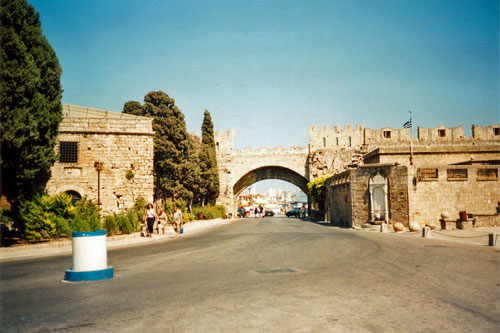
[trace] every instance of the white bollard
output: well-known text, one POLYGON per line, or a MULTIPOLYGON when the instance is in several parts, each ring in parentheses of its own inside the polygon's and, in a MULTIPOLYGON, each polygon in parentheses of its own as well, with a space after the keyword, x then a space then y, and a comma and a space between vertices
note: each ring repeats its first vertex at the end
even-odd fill
POLYGON ((422 237, 427 238, 432 238, 431 233, 431 228, 427 227, 423 227, 425 228, 422 228, 422 237))
POLYGON ((73 260, 73 268, 66 270, 65 280, 70 281, 83 281, 98 280, 112 278, 114 269, 107 266, 106 232, 104 229, 91 232, 72 232, 73 260))

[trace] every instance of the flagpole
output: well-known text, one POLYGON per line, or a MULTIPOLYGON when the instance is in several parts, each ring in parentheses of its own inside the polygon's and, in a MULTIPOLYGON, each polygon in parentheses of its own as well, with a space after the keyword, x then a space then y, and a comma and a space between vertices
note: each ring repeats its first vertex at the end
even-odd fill
POLYGON ((412 118, 412 113, 413 112, 409 111, 410 117, 410 165, 413 165, 413 152, 412 135, 412 129, 413 125, 412 118))

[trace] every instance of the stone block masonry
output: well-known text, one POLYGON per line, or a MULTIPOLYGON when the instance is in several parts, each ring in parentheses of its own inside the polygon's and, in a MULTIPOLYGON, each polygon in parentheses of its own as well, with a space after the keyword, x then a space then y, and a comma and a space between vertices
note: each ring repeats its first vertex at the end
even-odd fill
POLYGON ((52 168, 52 176, 47 185, 46 191, 50 194, 65 192, 82 197, 85 196, 97 203, 98 195, 101 201, 101 213, 105 215, 117 212, 132 207, 136 199, 141 196, 149 202, 153 201, 153 131, 151 118, 128 115, 96 109, 91 109, 64 104, 64 117, 59 130, 58 143, 56 151, 59 155, 59 160, 52 168), (98 172, 95 166, 95 162, 103 162, 100 174, 100 188, 98 191, 98 172), (65 143, 70 147, 70 151, 66 151, 65 143))
POLYGON ((388 181, 389 223, 399 222, 408 225, 407 172, 407 166, 383 165, 367 165, 355 169, 351 169, 336 175, 327 180, 326 184, 328 192, 327 197, 327 208, 329 219, 334 224, 346 227, 358 227, 370 221, 370 201, 368 188, 369 178, 379 173, 387 177, 388 181))
POLYGON ((497 209, 500 198, 500 180, 498 176, 500 172, 498 165, 481 165, 475 166, 467 165, 461 166, 425 165, 427 166, 409 167, 409 194, 410 216, 411 221, 417 222, 422 226, 429 224, 439 225, 440 216, 442 212, 449 212, 451 220, 458 219, 460 210, 474 215, 477 220, 476 226, 495 226, 500 225, 500 215, 497 215, 497 209))

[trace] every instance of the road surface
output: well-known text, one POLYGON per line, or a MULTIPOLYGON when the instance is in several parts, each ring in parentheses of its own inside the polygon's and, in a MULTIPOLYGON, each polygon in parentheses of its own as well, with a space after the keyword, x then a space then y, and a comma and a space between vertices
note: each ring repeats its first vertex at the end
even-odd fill
POLYGON ((452 243, 429 239, 404 237, 397 235, 341 229, 294 218, 267 217, 262 219, 249 218, 194 234, 146 245, 108 251, 108 262, 115 267, 115 277, 109 280, 81 283, 62 282, 65 270, 71 267, 71 255, 0 263, 1 332, 353 332, 498 332, 500 328, 500 255, 497 248, 452 243))

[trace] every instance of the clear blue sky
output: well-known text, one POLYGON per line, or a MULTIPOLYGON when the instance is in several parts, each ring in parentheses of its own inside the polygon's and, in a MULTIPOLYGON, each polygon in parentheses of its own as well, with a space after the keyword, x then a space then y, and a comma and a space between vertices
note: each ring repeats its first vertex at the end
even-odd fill
POLYGON ((44 33, 55 50, 62 67, 63 102, 120 112, 126 100, 142 101, 145 94, 153 90, 162 90, 169 94, 184 113, 189 131, 200 131, 204 109, 210 110, 215 129, 235 129, 235 148, 267 146, 306 146, 308 142, 308 127, 312 125, 361 124, 375 129, 387 126, 398 128, 408 119, 408 109, 414 113, 414 125, 427 127, 464 125, 468 136, 472 124, 487 125, 500 122, 499 95, 499 1, 458 0, 378 1, 374 0, 316 1, 249 1, 227 0, 223 1, 39 0, 28 0, 40 13, 44 33))

